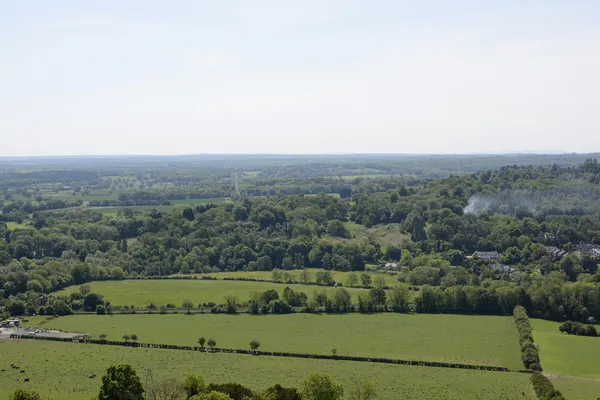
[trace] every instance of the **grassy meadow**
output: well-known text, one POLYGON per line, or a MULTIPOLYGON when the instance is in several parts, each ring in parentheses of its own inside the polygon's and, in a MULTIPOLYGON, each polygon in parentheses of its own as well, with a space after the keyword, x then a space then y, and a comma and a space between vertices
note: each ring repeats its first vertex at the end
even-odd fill
POLYGON ((400 224, 396 224, 378 225, 368 228, 362 225, 351 222, 345 222, 344 224, 346 228, 351 234, 353 238, 344 238, 329 236, 326 237, 332 242, 342 242, 351 244, 355 243, 359 243, 367 241, 374 241, 384 246, 397 246, 401 244, 403 240, 409 240, 410 236, 400 230, 400 224))
POLYGON ((258 391, 276 383, 297 387, 306 374, 313 372, 325 372, 347 387, 357 381, 368 379, 377 388, 379 400, 411 399, 417 400, 466 399, 493 400, 534 399, 534 395, 530 387, 527 374, 394 365, 354 362, 223 354, 213 354, 183 351, 117 347, 70 343, 36 341, 0 342, 0 363, 5 372, 0 372, 0 400, 7 400, 11 391, 20 388, 34 389, 53 399, 75 400, 88 399, 99 391, 102 375, 108 366, 121 363, 131 364, 142 378, 148 368, 152 369, 155 376, 179 378, 188 373, 201 374, 208 383, 237 382, 258 391), (9 368, 10 362, 18 365, 27 372, 23 374, 9 368), (23 382, 24 377, 30 378, 30 382, 23 382), (92 380, 88 377, 93 374, 97 375, 92 380))
MULTIPOLYGON (((276 290, 281 296, 285 287, 289 286, 295 291, 305 292, 311 300, 315 291, 333 293, 335 289, 331 287, 322 287, 313 285, 291 284, 281 284, 266 282, 212 280, 192 279, 188 280, 135 280, 113 281, 99 281, 88 283, 93 291, 103 294, 105 299, 116 305, 133 305, 140 309, 152 303, 158 306, 170 303, 180 307, 184 299, 189 299, 195 304, 212 302, 216 304, 225 304, 224 297, 228 295, 237 296, 241 304, 248 300, 251 292, 263 292, 270 289, 276 290)), ((79 290, 79 286, 72 286, 54 293, 58 296, 66 296, 79 290)), ((366 289, 347 288, 356 303, 359 293, 366 293, 366 289)))
POLYGON ((92 315, 78 315, 55 318, 44 324, 44 328, 89 333, 96 338, 102 333, 107 334, 109 339, 120 340, 124 334, 136 333, 141 342, 186 345, 195 346, 200 335, 217 341, 217 347, 246 349, 251 340, 260 341, 262 350, 322 354, 330 354, 334 347, 339 355, 354 355, 430 361, 438 361, 480 364, 521 369, 517 334, 511 317, 441 315, 413 315, 386 313, 370 315, 355 314, 337 315, 324 315, 302 314, 255 316, 247 314, 233 315, 220 314, 192 315, 179 314, 127 315, 100 316, 92 315))
MULTIPOLYGON (((201 274, 192 274, 199 277, 208 275, 218 278, 232 277, 233 278, 252 278, 270 280, 272 279, 272 271, 235 271, 233 272, 225 272, 201 274)), ((398 282, 396 276, 388 273, 368 273, 371 277, 372 281, 377 276, 382 276, 385 280, 385 284, 389 286, 400 285, 404 283, 398 282)), ((336 282, 341 282, 344 286, 346 283, 350 272, 340 271, 331 271, 333 278, 336 282)), ((314 283, 315 279, 316 273, 325 270, 318 268, 312 268, 308 269, 310 276, 310 281, 314 283)), ((282 271, 292 274, 295 278, 295 280, 299 281, 301 272, 300 270, 293 270, 289 271, 282 271)), ((360 281, 360 276, 361 272, 355 272, 360 281)))
POLYGON ((24 222, 20 224, 17 222, 6 222, 7 228, 10 230, 21 229, 25 229, 30 227, 27 221, 24 221, 24 222))
MULTIPOLYGON (((600 338, 578 336, 563 334, 559 332, 559 323, 545 320, 531 319, 535 343, 539 346, 540 361, 545 373, 556 375, 586 378, 600 379, 600 338)), ((600 397, 600 390, 597 395, 600 397)))
POLYGON ((555 388, 561 391, 564 396, 567 400, 597 400, 600 395, 600 381, 591 381, 572 379, 562 379, 552 378, 551 380, 555 388))
POLYGON ((174 204, 170 206, 132 206, 124 207, 120 206, 102 207, 88 207, 91 209, 100 212, 104 215, 111 216, 116 216, 120 210, 125 208, 140 212, 145 212, 152 209, 155 209, 160 212, 168 212, 173 210, 176 208, 181 208, 185 206, 193 206, 212 203, 222 203, 230 201, 230 197, 224 197, 222 198, 192 199, 176 200, 169 200, 174 204))

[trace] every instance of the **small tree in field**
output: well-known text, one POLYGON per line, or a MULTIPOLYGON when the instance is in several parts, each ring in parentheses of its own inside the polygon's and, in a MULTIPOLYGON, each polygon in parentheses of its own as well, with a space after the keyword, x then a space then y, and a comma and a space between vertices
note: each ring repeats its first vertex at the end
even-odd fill
POLYGON ((203 337, 200 337, 198 341, 199 344, 201 348, 204 348, 206 341, 207 340, 203 337))
POLYGON ((331 351, 333 356, 337 355, 337 349, 335 348, 334 347, 331 351))
POLYGON ((374 400, 377 396, 375 388, 369 381, 365 381, 363 382, 354 384, 351 389, 349 395, 349 400, 374 400))
POLYGON ((104 341, 105 339, 106 341, 107 334, 103 333, 99 335, 100 340, 104 341))
POLYGON ((191 300, 187 299, 185 299, 182 304, 182 308, 186 309, 187 313, 187 314, 191 314, 191 309, 193 309, 194 305, 191 300))
POLYGON ((212 350, 216 345, 216 341, 212 339, 209 338, 207 344, 211 349, 212 350))
POLYGON ((130 337, 130 339, 135 342, 136 340, 137 342, 138 338, 137 334, 133 333, 135 334, 131 334, 130 337))
POLYGON ((255 351, 260 347, 260 343, 258 341, 254 340, 249 343, 251 350, 255 351))
POLYGON ((122 336, 123 340, 126 342, 128 342, 130 340, 130 336, 127 334, 126 334, 122 336))

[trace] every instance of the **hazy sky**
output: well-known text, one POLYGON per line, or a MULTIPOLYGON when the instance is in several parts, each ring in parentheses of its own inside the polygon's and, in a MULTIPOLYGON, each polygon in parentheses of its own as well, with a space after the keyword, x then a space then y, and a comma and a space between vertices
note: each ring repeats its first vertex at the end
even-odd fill
POLYGON ((418 153, 585 152, 600 151, 600 1, 536 1, 312 0, 166 1, 162 0, 32 1, 0 0, 0 155, 255 153, 418 153))

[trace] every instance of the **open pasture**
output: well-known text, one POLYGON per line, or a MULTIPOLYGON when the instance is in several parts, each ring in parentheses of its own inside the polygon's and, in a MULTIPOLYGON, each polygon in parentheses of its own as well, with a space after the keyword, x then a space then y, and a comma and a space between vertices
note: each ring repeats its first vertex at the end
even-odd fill
MULTIPOLYGON (((541 364, 545 372, 550 374, 586 378, 600 379, 600 338, 596 337, 587 337, 570 335, 564 334, 559 331, 559 323, 545 320, 531 319, 535 343, 539 346, 539 351, 541 364)), ((600 398, 600 391, 598 395, 600 398)))
POLYGON ((567 400, 597 400, 600 395, 600 381, 594 381, 571 379, 565 379, 551 378, 551 380, 555 389, 560 390, 567 400))
POLYGON ((142 378, 150 367, 155 376, 180 378, 187 373, 196 373, 202 375, 208 383, 237 382, 258 391, 277 383, 297 387, 306 374, 313 372, 325 372, 347 387, 357 381, 368 380, 377 388, 379 400, 411 399, 415 400, 468 399, 493 400, 534 399, 526 374, 394 365, 341 361, 318 360, 226 354, 212 354, 187 351, 131 348, 82 344, 38 341, 0 342, 0 366, 8 371, 0 373, 0 400, 7 400, 11 391, 19 387, 36 390, 53 399, 77 400, 90 398, 99 391, 102 375, 108 366, 121 363, 131 364, 142 378), (27 372, 22 374, 9 368, 10 362, 18 365, 27 372), (23 382, 25 376, 30 378, 30 382, 23 382))
POLYGON ((413 315, 386 313, 370 315, 355 314, 337 315, 324 315, 302 314, 255 316, 247 314, 235 315, 218 314, 194 315, 176 314, 158 315, 115 315, 111 316, 79 315, 56 318, 44 324, 45 328, 89 333, 97 338, 102 333, 107 334, 109 339, 122 340, 122 335, 136 333, 141 342, 195 346, 200 336, 216 339, 217 347, 246 349, 251 339, 261 342, 261 350, 321 354, 331 354, 334 347, 340 355, 368 356, 416 360, 454 362, 506 367, 512 369, 521 369, 517 334, 511 317, 441 315, 413 315))
MULTIPOLYGON (((219 279, 227 277, 238 278, 250 278, 270 280, 272 279, 272 271, 235 271, 233 272, 225 272, 201 274, 193 274, 199 277, 207 275, 209 276, 213 276, 219 279)), ((398 282, 396 276, 388 273, 371 273, 367 272, 371 277, 372 281, 377 276, 382 276, 385 280, 385 284, 389 286, 400 285, 403 283, 398 282)), ((340 271, 331 271, 334 280, 343 284, 345 286, 350 272, 340 271)), ((310 268, 309 271, 310 282, 314 282, 316 278, 316 273, 324 271, 323 269, 317 268, 310 268)), ((284 271, 294 276, 294 280, 299 281, 301 280, 301 270, 291 270, 289 271, 284 271)), ((360 281, 360 276, 363 272, 356 271, 355 273, 360 281)))
POLYGON ((25 229, 30 228, 28 221, 24 221, 23 223, 13 222, 6 222, 7 228, 10 230, 21 229, 25 229))
MULTIPOLYGON (((251 292, 263 292, 270 289, 276 290, 281 296, 285 287, 289 286, 295 291, 305 292, 311 300, 315 291, 332 293, 335 289, 330 287, 322 287, 314 285, 290 284, 291 285, 267 282, 237 281, 191 279, 185 280, 171 279, 169 280, 135 280, 113 281, 100 281, 88 283, 93 291, 103 294, 105 299, 116 305, 133 305, 139 308, 143 308, 152 303, 158 306, 171 303, 179 307, 185 299, 189 299, 195 304, 212 302, 216 304, 225 304, 224 297, 231 294, 239 298, 240 304, 248 300, 251 292)), ((71 286, 55 293, 55 295, 64 296, 79 290, 79 286, 71 286)), ((356 303, 358 293, 366 293, 366 289, 357 289, 347 288, 356 303)))
POLYGON ((182 208, 185 206, 193 206, 212 203, 222 203, 230 201, 230 197, 224 197, 220 198, 194 199, 170 200, 173 204, 169 206, 120 206, 98 207, 89 207, 90 209, 101 212, 103 214, 109 216, 116 216, 120 210, 126 209, 125 208, 140 212, 145 212, 154 209, 161 212, 169 212, 177 208, 182 208))

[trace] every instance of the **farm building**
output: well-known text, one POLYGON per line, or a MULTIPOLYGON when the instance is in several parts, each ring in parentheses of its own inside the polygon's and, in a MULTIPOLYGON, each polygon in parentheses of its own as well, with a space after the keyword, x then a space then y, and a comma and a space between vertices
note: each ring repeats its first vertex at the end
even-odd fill
POLYGON ((473 257, 475 258, 476 257, 482 260, 490 261, 493 260, 497 260, 501 257, 500 253, 496 252, 497 251, 487 252, 483 252, 477 251, 473 253, 473 257))
POLYGON ((590 244, 580 244, 575 246, 576 251, 580 253, 582 255, 588 255, 596 259, 600 259, 600 245, 590 244))
POLYGON ((552 259, 556 260, 560 260, 561 259, 569 254, 567 251, 560 249, 554 246, 545 246, 545 249, 552 259))
POLYGON ((511 273, 515 271, 512 267, 498 263, 495 263, 490 266, 490 269, 497 271, 501 273, 511 273))
POLYGON ((386 263, 384 267, 385 270, 396 270, 400 269, 399 265, 396 263, 386 263))

